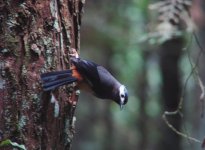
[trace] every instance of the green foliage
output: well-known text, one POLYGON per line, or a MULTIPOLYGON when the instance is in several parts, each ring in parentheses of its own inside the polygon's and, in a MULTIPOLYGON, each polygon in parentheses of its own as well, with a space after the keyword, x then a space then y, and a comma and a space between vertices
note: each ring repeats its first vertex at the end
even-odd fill
POLYGON ((22 150, 26 150, 25 146, 17 143, 16 142, 12 142, 12 141, 8 139, 3 141, 0 143, 0 149, 2 147, 3 149, 3 147, 11 145, 12 146, 18 148, 22 150))

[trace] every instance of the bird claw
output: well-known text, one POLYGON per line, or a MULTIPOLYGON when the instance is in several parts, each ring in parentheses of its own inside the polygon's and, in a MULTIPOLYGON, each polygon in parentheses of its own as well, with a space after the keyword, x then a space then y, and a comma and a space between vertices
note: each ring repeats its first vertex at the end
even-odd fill
POLYGON ((76 49, 72 48, 71 50, 71 54, 70 52, 69 56, 77 58, 79 58, 79 55, 76 49))

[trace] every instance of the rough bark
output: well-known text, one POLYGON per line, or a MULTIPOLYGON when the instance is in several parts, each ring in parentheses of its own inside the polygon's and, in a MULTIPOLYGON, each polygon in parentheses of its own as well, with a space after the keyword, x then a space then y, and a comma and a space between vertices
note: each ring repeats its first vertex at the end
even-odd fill
POLYGON ((78 93, 74 90, 73 85, 66 87, 62 87, 52 92, 43 92, 40 83, 40 74, 48 71, 68 69, 70 65, 69 62, 69 54, 72 48, 79 50, 81 16, 84 3, 84 0, 4 0, 0 0, 0 83, 0 148, 11 149, 12 145, 2 144, 5 140, 24 145, 26 149, 32 150, 37 149, 44 149, 42 150, 52 149, 61 150, 66 149, 70 149, 72 140, 74 133, 74 126, 75 120, 74 113, 78 97, 78 93))

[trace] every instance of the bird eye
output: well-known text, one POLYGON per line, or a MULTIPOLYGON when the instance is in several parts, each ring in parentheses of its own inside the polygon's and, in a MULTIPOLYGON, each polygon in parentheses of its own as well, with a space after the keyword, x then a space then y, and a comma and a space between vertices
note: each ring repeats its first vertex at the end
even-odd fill
POLYGON ((120 96, 123 98, 126 96, 122 94, 120 96))

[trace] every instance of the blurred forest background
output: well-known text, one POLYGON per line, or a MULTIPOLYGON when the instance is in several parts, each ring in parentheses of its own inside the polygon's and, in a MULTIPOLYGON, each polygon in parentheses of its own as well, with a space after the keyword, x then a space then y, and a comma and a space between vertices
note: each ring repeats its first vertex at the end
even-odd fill
POLYGON ((129 102, 121 112, 119 106, 110 101, 105 101, 97 99, 85 93, 81 93, 76 113, 77 118, 76 129, 73 145, 73 150, 169 150, 201 150, 201 142, 205 136, 205 129, 203 84, 205 80, 204 56, 205 16, 205 2, 202 0, 193 0, 191 5, 191 0, 169 0, 170 4, 164 4, 171 8, 175 8, 176 12, 173 18, 166 14, 168 12, 166 8, 161 6, 161 15, 155 10, 148 9, 150 5, 159 1, 151 0, 87 0, 83 17, 81 31, 81 57, 92 60, 106 67, 123 83, 127 86, 129 93, 129 102), (194 141, 191 139, 182 137, 170 129, 162 118, 164 111, 174 111, 177 110, 176 115, 166 116, 170 123, 179 131, 191 137, 195 138, 200 141, 194 141), (179 16, 190 9, 192 21, 187 17, 180 21, 179 16), (165 23, 166 18, 172 26, 165 23), (169 33, 174 30, 174 34, 169 33), (159 36, 158 31, 162 31, 159 36), (200 45, 196 43, 200 41, 200 45), (178 105, 180 101, 182 104, 178 105))

